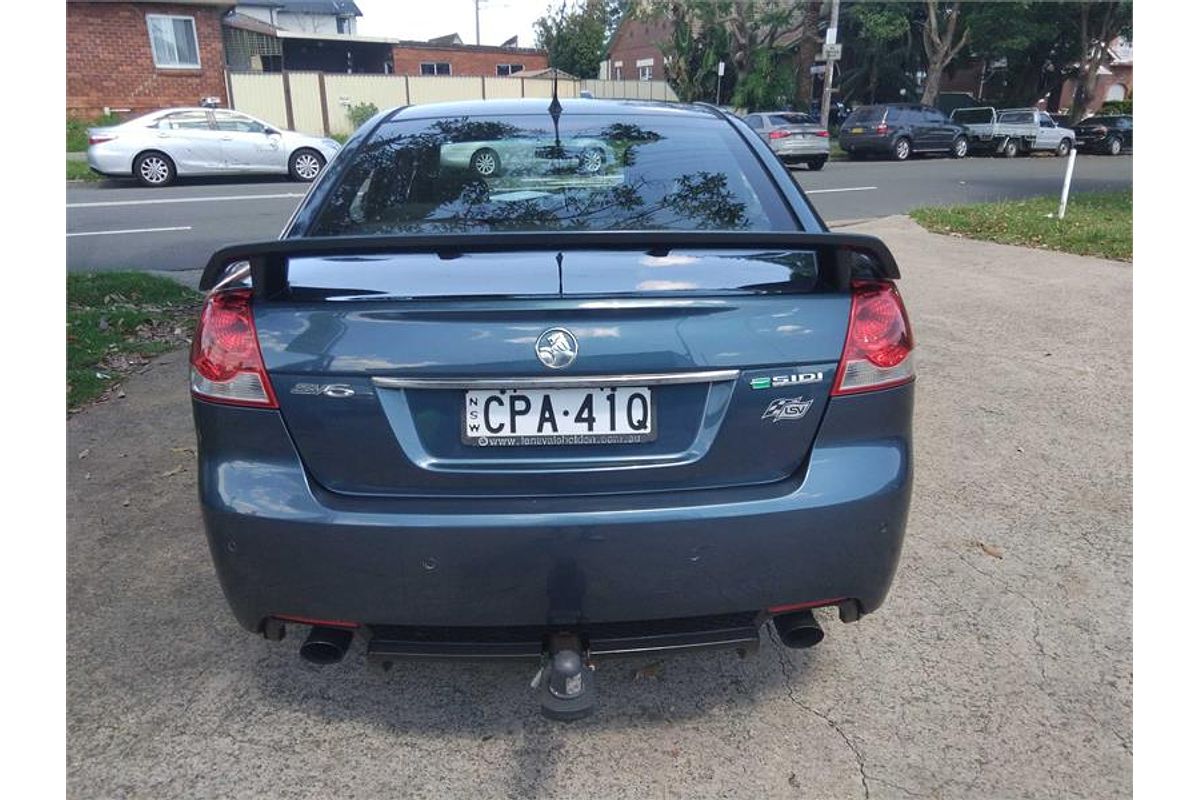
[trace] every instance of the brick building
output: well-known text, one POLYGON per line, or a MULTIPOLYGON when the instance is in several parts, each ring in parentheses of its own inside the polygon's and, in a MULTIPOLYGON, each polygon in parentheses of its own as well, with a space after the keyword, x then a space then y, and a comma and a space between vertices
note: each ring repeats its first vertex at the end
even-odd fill
POLYGON ((548 68, 548 54, 544 51, 528 48, 401 41, 392 46, 393 69, 396 74, 417 76, 422 75, 477 76, 504 77, 548 68))
POLYGON ((67 0, 67 113, 73 117, 95 117, 107 110, 138 113, 173 105, 196 106, 205 96, 225 99, 224 57, 222 45, 221 17, 233 4, 224 0, 175 0, 171 2, 146 2, 142 0, 67 0))
POLYGON ((671 23, 665 20, 643 21, 626 14, 611 40, 604 59, 601 63, 598 77, 603 80, 665 80, 664 58, 661 45, 671 35, 671 23))

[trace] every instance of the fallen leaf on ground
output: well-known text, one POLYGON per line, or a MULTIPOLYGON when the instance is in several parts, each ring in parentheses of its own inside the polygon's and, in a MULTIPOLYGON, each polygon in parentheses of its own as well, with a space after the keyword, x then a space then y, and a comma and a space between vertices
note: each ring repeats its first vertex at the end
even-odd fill
POLYGON ((78 458, 81 460, 86 458, 90 453, 90 448, 86 448, 78 453, 78 458))
POLYGON ((122 503, 122 507, 127 507, 131 504, 131 500, 129 499, 125 499, 122 503))
POLYGON ((178 465, 172 469, 166 471, 161 473, 160 477, 169 477, 177 474, 182 471, 183 467, 182 465, 178 465))
POLYGON ((642 667, 635 672, 635 680, 650 679, 658 678, 661 673, 663 665, 661 661, 648 664, 642 667))
POLYGON ((1002 559, 1003 555, 1001 550, 995 546, 989 545, 983 542, 977 542, 977 543, 984 553, 990 556, 998 559, 1002 559))
POLYGON ((179 453, 194 454, 194 449, 190 447, 172 447, 171 451, 175 453, 179 453))

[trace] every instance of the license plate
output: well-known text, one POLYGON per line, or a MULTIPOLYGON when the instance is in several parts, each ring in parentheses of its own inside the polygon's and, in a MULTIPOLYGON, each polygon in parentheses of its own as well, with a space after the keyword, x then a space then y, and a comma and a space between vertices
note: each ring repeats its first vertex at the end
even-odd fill
POLYGON ((498 389, 465 391, 462 433, 462 443, 474 446, 603 445, 645 443, 656 439, 652 391, 647 387, 591 387, 562 389, 498 389))
POLYGON ((864 132, 864 128, 860 127, 855 127, 851 128, 851 133, 854 134, 860 134, 864 132))

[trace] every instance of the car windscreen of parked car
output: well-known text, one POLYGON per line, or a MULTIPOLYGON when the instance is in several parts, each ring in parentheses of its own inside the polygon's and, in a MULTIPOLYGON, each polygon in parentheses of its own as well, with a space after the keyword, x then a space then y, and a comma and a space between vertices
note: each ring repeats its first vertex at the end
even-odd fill
POLYGON ((621 117, 579 115, 555 121, 550 114, 384 121, 356 150, 316 216, 308 236, 563 230, 798 230, 798 224, 755 155, 726 120, 654 115, 621 117))

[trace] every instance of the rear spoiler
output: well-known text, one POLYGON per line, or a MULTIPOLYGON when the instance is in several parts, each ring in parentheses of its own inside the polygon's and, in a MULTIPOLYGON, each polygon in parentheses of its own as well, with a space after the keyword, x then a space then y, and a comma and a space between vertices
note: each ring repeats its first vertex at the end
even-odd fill
POLYGON ((211 257, 201 277, 199 288, 205 292, 219 285, 233 265, 246 261, 256 295, 265 299, 287 290, 289 258, 396 254, 435 253, 445 258, 471 253, 536 251, 567 252, 577 250, 634 250, 662 256, 675 249, 816 250, 820 270, 838 289, 848 289, 853 279, 896 280, 901 274, 889 249, 880 239, 868 235, 820 232, 683 231, 598 231, 594 232, 537 232, 400 236, 362 236, 283 239, 224 247, 211 257))

